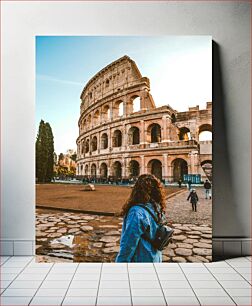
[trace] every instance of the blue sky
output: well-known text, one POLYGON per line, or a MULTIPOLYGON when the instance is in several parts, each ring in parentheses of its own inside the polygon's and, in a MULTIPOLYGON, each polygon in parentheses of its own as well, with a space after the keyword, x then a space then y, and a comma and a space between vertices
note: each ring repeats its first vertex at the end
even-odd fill
POLYGON ((212 42, 210 36, 157 36, 153 37, 105 36, 36 36, 36 131, 41 119, 50 123, 54 136, 55 150, 57 154, 64 152, 68 149, 76 149, 75 141, 78 136, 78 121, 80 110, 80 95, 83 88, 91 77, 106 65, 124 55, 130 56, 137 64, 143 76, 147 76, 150 80, 151 92, 157 106, 168 105, 179 111, 187 110, 189 106, 199 105, 203 109, 208 101, 212 101, 212 51, 211 46, 212 42))

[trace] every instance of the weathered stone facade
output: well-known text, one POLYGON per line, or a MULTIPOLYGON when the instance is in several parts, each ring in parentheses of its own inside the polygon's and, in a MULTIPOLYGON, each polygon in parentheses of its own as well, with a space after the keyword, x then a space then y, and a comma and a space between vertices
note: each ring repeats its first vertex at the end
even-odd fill
POLYGON ((110 177, 121 179, 136 177, 140 174, 147 173, 152 173, 161 179, 171 182, 176 181, 185 174, 201 174, 203 180, 206 176, 202 166, 211 164, 212 158, 211 148, 213 141, 199 141, 199 136, 202 131, 212 131, 212 102, 207 102, 206 109, 200 111, 198 106, 190 108, 184 112, 178 112, 168 105, 157 108, 150 93, 150 82, 148 78, 142 76, 134 61, 125 55, 104 68, 99 72, 87 83, 82 92, 79 123, 79 136, 77 140, 77 176, 82 177, 105 178, 110 177), (136 104, 140 101, 140 108, 136 110, 136 104))

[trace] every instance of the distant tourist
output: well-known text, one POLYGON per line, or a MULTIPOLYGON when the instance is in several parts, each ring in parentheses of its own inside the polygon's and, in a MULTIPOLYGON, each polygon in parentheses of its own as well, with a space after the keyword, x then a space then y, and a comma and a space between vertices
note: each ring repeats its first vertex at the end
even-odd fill
POLYGON ((124 216, 120 246, 120 250, 116 258, 116 262, 162 262, 162 252, 154 248, 152 243, 157 233, 158 224, 155 221, 152 215, 161 222, 165 220, 165 211, 166 203, 163 188, 161 182, 154 176, 150 174, 144 174, 139 177, 132 189, 131 195, 124 205, 122 209, 121 215, 124 216))
POLYGON ((182 180, 180 178, 178 181, 179 188, 181 188, 182 182, 182 180))
POLYGON ((191 192, 192 185, 192 181, 190 179, 188 182, 188 188, 191 192))
POLYGON ((204 184, 205 192, 205 198, 208 199, 208 198, 211 199, 211 189, 212 185, 211 184, 207 179, 204 184))
POLYGON ((190 202, 192 205, 192 211, 195 211, 196 213, 197 209, 197 204, 199 200, 198 196, 195 189, 192 189, 187 199, 188 202, 190 198, 190 202))

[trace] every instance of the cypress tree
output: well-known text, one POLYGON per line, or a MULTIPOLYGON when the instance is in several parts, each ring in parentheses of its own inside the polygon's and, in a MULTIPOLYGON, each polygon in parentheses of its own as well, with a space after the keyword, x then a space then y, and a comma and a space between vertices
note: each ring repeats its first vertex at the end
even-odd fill
POLYGON ((47 137, 47 163, 46 172, 46 176, 45 180, 50 183, 53 177, 54 163, 54 139, 51 127, 49 123, 46 123, 45 126, 47 137))
POLYGON ((54 143, 52 130, 49 123, 45 123, 42 119, 40 122, 39 129, 36 141, 36 177, 38 182, 50 182, 53 176, 54 154, 54 143))

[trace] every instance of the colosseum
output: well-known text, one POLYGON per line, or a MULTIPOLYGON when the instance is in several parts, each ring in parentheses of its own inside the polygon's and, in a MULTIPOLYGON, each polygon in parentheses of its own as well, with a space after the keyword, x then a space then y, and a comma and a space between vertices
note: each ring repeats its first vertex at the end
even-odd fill
MULTIPOLYGON (((80 117, 78 122, 79 130, 79 136, 77 140, 77 176, 81 178, 123 180, 134 179, 140 174, 151 173, 166 183, 176 182, 181 179, 185 178, 187 174, 198 174, 203 181, 208 176, 211 180, 212 148, 212 140, 201 140, 202 131, 212 132, 212 102, 206 102, 206 108, 201 110, 199 106, 189 107, 188 111, 179 112, 168 105, 157 107, 150 92, 150 82, 148 78, 142 76, 135 62, 129 56, 124 56, 108 65, 91 78, 82 91, 81 96, 80 117)), ((169 83, 166 88, 169 90, 169 83)))

